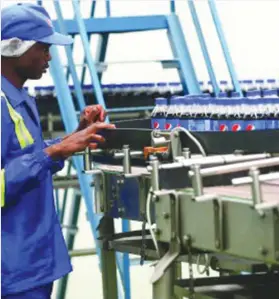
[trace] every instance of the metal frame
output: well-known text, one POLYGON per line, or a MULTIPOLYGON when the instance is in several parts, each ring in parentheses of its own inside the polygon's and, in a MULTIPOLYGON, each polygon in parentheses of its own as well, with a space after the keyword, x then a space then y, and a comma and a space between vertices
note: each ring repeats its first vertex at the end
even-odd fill
POLYGON ((232 60, 227 42, 225 38, 225 36, 218 13, 216 5, 215 0, 208 0, 208 3, 211 13, 216 29, 222 48, 225 58, 228 69, 229 72, 235 89, 235 91, 239 93, 240 97, 243 97, 242 88, 241 90, 240 84, 238 80, 235 68, 232 60))

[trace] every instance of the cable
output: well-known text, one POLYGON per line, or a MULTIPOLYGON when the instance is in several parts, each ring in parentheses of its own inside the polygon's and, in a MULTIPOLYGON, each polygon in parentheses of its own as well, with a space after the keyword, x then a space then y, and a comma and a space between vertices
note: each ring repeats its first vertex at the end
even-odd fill
POLYGON ((152 227, 151 218, 151 208, 152 192, 152 188, 150 188, 148 194, 146 204, 147 222, 148 224, 151 236, 153 242, 157 252, 159 255, 159 249, 155 234, 152 227))
POLYGON ((180 131, 184 132, 195 144, 198 148, 202 154, 203 156, 207 156, 206 155, 205 151, 201 144, 196 138, 196 137, 192 136, 194 135, 190 133, 191 132, 186 129, 181 127, 178 127, 174 128, 171 132, 171 141, 173 140, 175 132, 180 131))
POLYGON ((210 263, 209 255, 208 254, 204 254, 205 261, 205 265, 202 271, 200 268, 200 262, 201 254, 198 254, 196 264, 197 268, 197 272, 201 275, 205 273, 207 272, 205 271, 208 271, 210 263))

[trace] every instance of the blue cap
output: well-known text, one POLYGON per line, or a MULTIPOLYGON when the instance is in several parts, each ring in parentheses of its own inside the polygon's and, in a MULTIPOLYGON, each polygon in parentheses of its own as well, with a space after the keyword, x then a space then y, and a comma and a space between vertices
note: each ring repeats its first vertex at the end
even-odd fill
POLYGON ((158 97, 160 98, 155 98, 155 105, 167 105, 167 99, 162 97, 158 97))
POLYGON ((61 45, 68 45, 72 43, 73 39, 69 36, 64 35, 54 31, 53 25, 49 15, 45 9, 41 6, 33 4, 20 3, 4 8, 1 12, 1 40, 5 40, 13 38, 18 38, 22 40, 31 40, 48 44, 61 45))

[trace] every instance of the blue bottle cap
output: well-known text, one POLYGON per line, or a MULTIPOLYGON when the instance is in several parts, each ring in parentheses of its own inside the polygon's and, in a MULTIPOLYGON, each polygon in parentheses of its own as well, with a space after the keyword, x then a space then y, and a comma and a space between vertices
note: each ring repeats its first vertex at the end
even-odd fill
POLYGON ((160 98, 155 98, 155 105, 167 105, 167 98, 159 97, 160 98))
POLYGON ((167 85, 167 83, 165 82, 159 82, 158 81, 157 86, 162 87, 166 87, 167 85))
POLYGON ((178 86, 182 83, 176 82, 171 82, 170 81, 169 86, 178 86))
POLYGON ((245 84, 252 84, 253 82, 253 80, 249 80, 251 79, 247 80, 243 80, 242 82, 245 84))

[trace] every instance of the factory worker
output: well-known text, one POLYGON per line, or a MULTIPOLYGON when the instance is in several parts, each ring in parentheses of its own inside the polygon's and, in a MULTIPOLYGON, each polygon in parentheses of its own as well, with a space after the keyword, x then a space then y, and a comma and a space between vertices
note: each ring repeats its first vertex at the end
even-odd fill
POLYGON ((62 169, 65 159, 75 153, 105 140, 98 132, 105 128, 114 128, 114 125, 104 124, 105 112, 100 106, 89 106, 82 114, 79 126, 75 132, 60 139, 50 140, 43 140, 39 116, 34 98, 30 97, 22 86, 29 79, 40 79, 48 67, 51 56, 49 51, 50 45, 68 45, 72 43, 72 38, 55 32, 49 16, 43 7, 31 4, 18 4, 4 8, 1 12, 1 263, 1 287, 2 299, 45 299, 50 298, 54 281, 69 273, 72 269, 54 205, 53 195, 52 174, 62 169))

